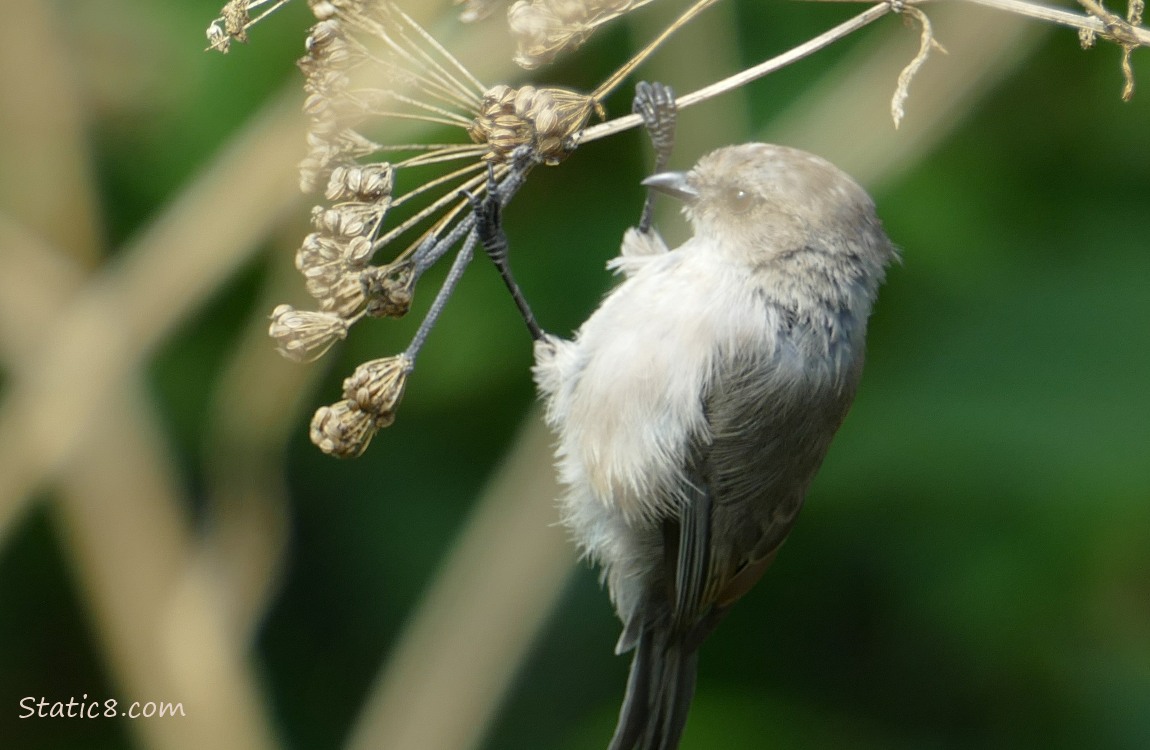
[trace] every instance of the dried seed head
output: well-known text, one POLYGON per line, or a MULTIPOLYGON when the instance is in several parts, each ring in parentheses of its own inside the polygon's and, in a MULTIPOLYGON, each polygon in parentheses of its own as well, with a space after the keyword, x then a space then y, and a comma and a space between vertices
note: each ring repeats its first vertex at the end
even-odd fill
POLYGON ((319 266, 328 265, 342 262, 344 257, 344 250, 340 243, 333 238, 324 236, 316 232, 306 236, 296 254, 295 261, 296 268, 301 272, 306 273, 308 269, 319 266))
POLYGON ((326 20, 335 16, 338 12, 336 5, 328 0, 309 0, 309 5, 313 13, 318 20, 326 20))
POLYGON ((520 0, 508 10, 508 22, 512 35, 516 37, 518 46, 515 62, 525 69, 533 69, 550 62, 564 50, 577 48, 584 42, 589 32, 582 23, 567 23, 549 8, 520 0))
POLYGON ((231 0, 222 7, 221 15, 224 22, 224 28, 227 34, 238 41, 247 42, 246 29, 249 22, 248 4, 247 0, 231 0))
POLYGON ((329 406, 321 406, 314 414, 310 428, 310 439, 324 453, 339 458, 353 458, 362 454, 379 428, 385 425, 378 424, 378 419, 367 412, 359 409, 349 401, 343 400, 329 406))
POLYGON ((305 40, 305 45, 308 55, 318 59, 323 55, 327 47, 334 42, 346 40, 343 27, 339 20, 334 18, 320 21, 311 28, 305 40))
POLYGON ((517 38, 518 50, 515 60, 522 67, 531 69, 550 62, 561 53, 579 47, 595 29, 618 16, 647 4, 652 0, 531 0, 519 0, 508 11, 508 22, 513 35, 517 38))
POLYGON ((387 162, 373 164, 340 166, 333 169, 324 196, 330 201, 350 199, 362 201, 376 201, 386 196, 391 196, 394 186, 394 168, 387 162))
POLYGON ((299 187, 302 193, 308 194, 314 192, 318 189, 320 181, 326 176, 332 157, 328 151, 316 148, 312 150, 298 165, 299 175, 299 187))
POLYGON ((352 407, 371 415, 377 427, 386 427, 394 422, 396 408, 403 394, 407 378, 413 367, 413 362, 405 355, 401 354, 396 356, 369 361, 358 366, 352 376, 344 380, 343 394, 352 407))
POLYGON ((337 341, 346 337, 349 323, 338 316, 322 312, 298 311, 289 305, 283 304, 276 307, 272 314, 269 334, 276 342, 278 351, 284 356, 294 361, 301 362, 311 361, 321 356, 337 341))
POLYGON ((412 260, 408 259, 382 267, 374 267, 367 270, 364 275, 368 300, 365 312, 370 316, 400 318, 408 312, 413 301, 414 287, 416 282, 415 265, 412 260))
POLYGON ((490 149, 484 158, 501 163, 507 161, 514 150, 523 145, 530 145, 544 163, 554 166, 570 154, 569 140, 584 127, 593 112, 602 114, 601 106, 591 97, 566 89, 554 87, 538 88, 526 85, 517 90, 502 84, 489 89, 485 94, 479 113, 468 133, 476 143, 487 143, 490 149))
POLYGON ((312 233, 305 240, 297 252, 295 262, 297 268, 305 278, 305 287, 311 295, 321 302, 321 309, 338 309, 346 317, 354 315, 360 295, 356 288, 363 285, 361 275, 373 250, 371 241, 365 237, 335 238, 312 233), (354 281, 345 281, 350 276, 354 281))
MULTIPOLYGON (((321 234, 336 238, 352 238, 370 235, 378 226, 388 206, 384 203, 364 203, 353 202, 339 204, 331 208, 320 206, 313 207, 311 214, 312 223, 321 234)), ((349 257, 358 254, 349 252, 349 257)))
POLYGON ((232 41, 248 42, 248 29, 284 5, 289 0, 230 0, 222 7, 220 16, 214 20, 207 30, 209 49, 213 49, 224 53, 228 52, 232 41), (250 15, 253 11, 270 3, 270 5, 254 18, 250 15))
POLYGON ((345 72, 324 67, 314 68, 308 68, 314 62, 305 57, 296 62, 305 73, 307 77, 304 84, 304 91, 309 94, 319 94, 334 98, 338 97, 350 85, 350 77, 345 72))
POLYGON ((310 193, 318 189, 320 185, 326 185, 334 168, 346 162, 371 154, 380 149, 380 145, 368 139, 354 130, 344 127, 345 123, 335 119, 328 120, 313 120, 307 139, 310 150, 308 154, 299 164, 301 192, 310 193))
POLYGON ((208 41, 208 49, 216 50, 222 53, 227 53, 230 48, 231 38, 225 31, 218 21, 213 21, 206 30, 206 34, 208 41))
POLYGON ((311 295, 319 301, 321 310, 333 313, 344 319, 353 318, 363 308, 366 301, 366 293, 363 272, 354 270, 346 266, 342 273, 337 276, 332 283, 321 283, 317 280, 306 279, 305 286, 311 295))

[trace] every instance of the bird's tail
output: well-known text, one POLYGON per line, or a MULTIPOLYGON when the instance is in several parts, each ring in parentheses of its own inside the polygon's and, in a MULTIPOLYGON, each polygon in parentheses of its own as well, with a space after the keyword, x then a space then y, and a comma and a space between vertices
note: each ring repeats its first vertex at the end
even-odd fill
POLYGON ((697 644, 691 644, 664 629, 656 627, 647 630, 638 638, 618 724, 608 750, 674 750, 678 747, 695 687, 697 667, 697 644))

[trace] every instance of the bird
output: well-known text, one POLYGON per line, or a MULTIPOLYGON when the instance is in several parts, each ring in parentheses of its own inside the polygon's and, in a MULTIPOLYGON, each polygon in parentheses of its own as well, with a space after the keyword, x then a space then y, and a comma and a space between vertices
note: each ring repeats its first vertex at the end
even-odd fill
MULTIPOLYGON (((676 750, 695 688, 699 646, 769 567, 793 527, 808 490, 854 398, 863 368, 867 323, 888 266, 899 258, 866 191, 844 172, 819 156, 782 145, 747 143, 712 150, 687 172, 658 172, 642 184, 681 201, 694 235, 672 250, 650 226, 627 230, 619 255, 607 265, 624 277, 569 340, 543 331, 529 312, 523 313, 534 338, 534 379, 557 443, 561 519, 585 557, 598 565, 623 629, 615 653, 633 652, 625 696, 608 750, 676 750)), ((479 236, 513 288, 495 199, 475 204, 479 236)))

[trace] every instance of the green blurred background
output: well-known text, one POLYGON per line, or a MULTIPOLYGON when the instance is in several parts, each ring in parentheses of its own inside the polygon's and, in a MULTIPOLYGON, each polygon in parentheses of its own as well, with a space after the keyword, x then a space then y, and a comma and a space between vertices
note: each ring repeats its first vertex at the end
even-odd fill
MULTIPOLYGON (((311 410, 338 397, 339 382, 361 361, 402 351, 432 295, 434 274, 419 287, 416 311, 404 321, 366 323, 316 365, 280 361, 263 333, 273 304, 304 299, 290 259, 307 226, 307 202, 295 193, 294 164, 304 153, 296 59, 311 16, 300 0, 261 25, 228 56, 203 52, 203 30, 219 10, 212 0, 7 1, 0 70, 0 746, 15 748, 526 748, 580 750, 605 747, 623 690, 628 660, 611 653, 619 629, 593 570, 577 564, 554 523, 546 441, 533 408, 529 342, 495 273, 483 262, 471 268, 420 358, 397 419, 357 461, 324 457, 306 439, 311 410), (62 701, 183 702, 187 717, 141 720, 20 718, 22 697, 62 701)), ((887 109, 897 74, 918 46, 918 31, 891 17, 807 60, 684 114, 674 167, 685 168, 709 148, 760 137, 820 151, 866 183, 905 262, 892 270, 873 317, 865 381, 782 556, 706 645, 683 750, 785 748, 1148 748, 1150 737, 1150 91, 1123 104, 1117 49, 1080 50, 1075 34, 958 3, 928 7, 948 56, 934 55, 911 87, 903 129, 894 133, 887 109)), ((650 148, 635 131, 584 146, 560 168, 537 171, 506 215, 517 272, 545 328, 564 334, 580 324, 612 281, 602 267, 639 211, 650 148)), ((728 0, 682 31, 639 73, 687 91, 796 45, 863 6, 728 0)), ((682 5, 662 0, 601 32, 584 49, 531 77, 510 67, 511 44, 501 16, 463 28, 443 3, 405 4, 488 82, 536 80, 592 88, 682 5)), ((629 110, 630 83, 606 103, 614 115, 629 110)), ((1134 52, 1135 69, 1150 86, 1146 53, 1134 52)), ((682 236, 682 222, 668 209, 667 235, 682 236)))

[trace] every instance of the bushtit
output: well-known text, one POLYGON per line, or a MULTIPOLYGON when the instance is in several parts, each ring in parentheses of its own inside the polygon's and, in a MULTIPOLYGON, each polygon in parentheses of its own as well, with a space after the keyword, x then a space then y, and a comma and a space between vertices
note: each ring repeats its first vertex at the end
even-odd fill
MULTIPOLYGON (((536 336, 534 376, 546 406, 546 418, 558 436, 558 466, 567 491, 560 502, 563 521, 587 556, 599 564, 624 629, 615 651, 634 651, 627 690, 610 750, 673 750, 678 745, 695 685, 697 649, 734 603, 762 576, 793 526, 807 491, 851 403, 862 371, 867 320, 887 265, 897 257, 866 192, 844 173, 818 156, 782 146, 754 143, 719 149, 703 157, 689 173, 663 172, 646 179, 643 184, 681 200, 695 235, 671 251, 655 233, 630 229, 612 266, 626 276, 569 341, 542 333, 530 318, 536 336)), ((483 222, 477 212, 485 245, 500 244, 483 222)))

